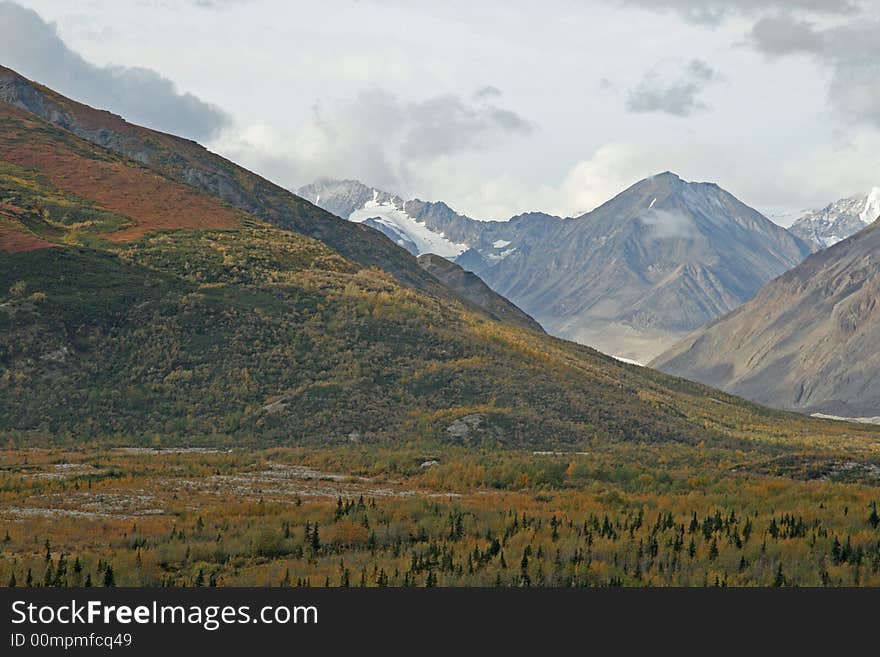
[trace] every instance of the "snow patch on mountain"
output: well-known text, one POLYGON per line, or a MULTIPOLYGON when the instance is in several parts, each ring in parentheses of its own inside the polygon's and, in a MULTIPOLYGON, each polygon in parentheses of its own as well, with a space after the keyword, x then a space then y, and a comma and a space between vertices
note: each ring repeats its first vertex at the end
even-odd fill
POLYGON ((880 187, 873 187, 866 200, 865 207, 859 215, 859 218, 866 224, 873 223, 880 215, 880 187))
POLYGON ((869 194, 839 200, 821 209, 808 211, 788 229, 802 239, 812 244, 816 250, 827 248, 855 234, 880 217, 880 187, 874 187, 869 194))
POLYGON ((365 203, 362 207, 353 211, 347 218, 350 222, 361 223, 368 221, 387 227, 397 237, 396 242, 402 246, 408 246, 416 250, 415 256, 430 253, 453 260, 467 249, 467 245, 449 241, 442 233, 437 233, 428 228, 425 223, 417 221, 403 210, 403 202, 398 199, 385 200, 381 199, 377 190, 373 190, 373 198, 365 203))

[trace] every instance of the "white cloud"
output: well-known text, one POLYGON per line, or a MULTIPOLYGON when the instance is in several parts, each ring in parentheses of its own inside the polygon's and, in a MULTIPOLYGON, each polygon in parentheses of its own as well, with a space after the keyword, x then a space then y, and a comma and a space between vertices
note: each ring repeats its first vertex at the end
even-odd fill
POLYGON ((661 170, 657 159, 628 143, 610 143, 600 147, 589 159, 574 163, 558 182, 535 187, 506 173, 484 180, 475 180, 451 162, 439 162, 423 172, 422 179, 413 183, 422 198, 445 200, 457 210, 475 218, 487 220, 504 220, 523 212, 540 211, 561 216, 576 216, 595 208, 638 180, 661 170))
MULTIPOLYGON (((671 152, 660 146, 613 141, 598 148, 590 158, 576 163, 555 183, 536 187, 506 174, 483 180, 475 180, 448 163, 425 170, 423 180, 414 181, 415 194, 423 198, 446 201, 455 209, 475 218, 502 220, 526 211, 541 211, 562 216, 578 216, 599 206, 639 180, 669 169, 688 180, 716 182, 744 202, 769 216, 783 210, 792 211, 787 223, 797 218, 799 211, 824 205, 839 198, 864 192, 880 184, 880 134, 866 133, 828 145, 816 146, 797 159, 773 158, 757 160, 748 169, 738 166, 736 158, 724 148, 706 142, 690 144, 687 149, 671 152), (798 200, 793 204, 792 190, 798 190, 798 200)), ((687 226, 666 217, 650 216, 646 223, 655 224, 658 238, 687 231, 687 226)))
POLYGON ((653 240, 661 240, 677 238, 689 238, 697 235, 697 229, 692 219, 681 212, 669 211, 657 208, 650 208, 641 214, 638 218, 645 226, 649 227, 649 234, 653 240))

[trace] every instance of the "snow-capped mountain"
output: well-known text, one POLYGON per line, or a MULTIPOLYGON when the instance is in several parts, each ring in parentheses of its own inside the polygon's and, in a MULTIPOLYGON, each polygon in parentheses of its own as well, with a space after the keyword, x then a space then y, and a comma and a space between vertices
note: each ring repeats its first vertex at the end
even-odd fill
POLYGON ((410 251, 413 255, 434 254, 453 260, 468 249, 468 245, 448 239, 442 230, 432 229, 417 213, 418 205, 407 208, 407 203, 398 196, 349 180, 322 180, 301 188, 298 193, 318 206, 353 222, 366 224, 382 232, 398 245, 410 251))
POLYGON ((507 221, 480 221, 458 214, 443 202, 408 201, 354 181, 322 181, 299 189, 299 194, 341 217, 369 224, 418 256, 430 252, 452 259, 540 322, 550 333, 586 344, 613 355, 645 363, 697 327, 720 316, 752 297, 765 283, 799 263, 811 251, 807 244, 712 183, 689 183, 668 172, 641 181, 590 213, 569 220, 538 212, 519 215, 507 221))
POLYGON ((855 234, 880 217, 880 187, 875 187, 866 195, 842 199, 819 210, 813 210, 806 213, 792 225, 789 230, 802 239, 808 242, 816 250, 824 249, 855 234))
POLYGON ((548 229, 563 221, 558 217, 538 212, 521 214, 506 221, 480 221, 458 213, 443 202, 432 202, 416 199, 404 201, 399 196, 367 186, 357 181, 324 179, 300 188, 297 193, 324 209, 349 220, 363 223, 383 232, 391 239, 417 256, 430 253, 443 256, 455 261, 470 271, 481 270, 515 253, 521 240, 538 240, 548 229))

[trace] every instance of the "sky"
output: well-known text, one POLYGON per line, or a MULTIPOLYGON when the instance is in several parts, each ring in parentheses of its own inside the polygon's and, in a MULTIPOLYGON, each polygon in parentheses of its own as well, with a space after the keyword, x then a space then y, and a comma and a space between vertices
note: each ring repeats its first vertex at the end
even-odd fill
POLYGON ((324 0, 320 3, 271 0, 0 0, 0 62, 75 99, 119 113, 130 121, 189 137, 292 190, 322 177, 353 178, 407 198, 445 201, 457 210, 479 219, 505 219, 528 210, 573 216, 594 208, 640 179, 669 169, 689 180, 713 181, 786 226, 803 212, 880 185, 880 3, 876 0, 455 0, 324 0))

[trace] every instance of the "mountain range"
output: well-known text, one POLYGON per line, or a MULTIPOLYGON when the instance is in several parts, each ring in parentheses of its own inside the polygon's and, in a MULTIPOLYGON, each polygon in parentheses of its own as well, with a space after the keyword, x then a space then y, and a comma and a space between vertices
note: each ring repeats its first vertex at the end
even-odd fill
POLYGON ((443 202, 408 201, 353 181, 323 180, 300 189, 299 194, 343 218, 371 225, 414 254, 429 252, 450 258, 485 281, 491 288, 533 316, 549 333, 586 344, 619 357, 646 362, 696 328, 720 316, 751 298, 764 284, 800 262, 811 250, 808 245, 713 183, 690 183, 669 172, 640 181, 593 211, 567 220, 544 213, 529 213, 504 221, 478 221, 457 213, 443 202))
POLYGON ((443 281, 463 280, 471 299, 487 294, 474 279, 440 262, 419 261, 375 230, 342 220, 189 141, 145 129, 64 98, 7 70, 4 74, 0 107, 0 431, 9 438, 56 440, 73 444, 99 439, 127 445, 171 442, 249 445, 428 440, 469 445, 553 447, 595 441, 623 441, 738 444, 750 439, 730 422, 734 416, 775 436, 810 429, 823 433, 825 424, 772 410, 647 369, 626 365, 589 348, 551 337, 510 317, 509 305, 496 315, 446 287, 443 281))

